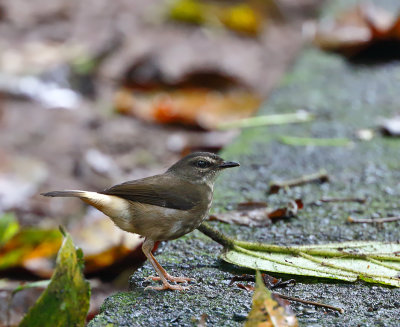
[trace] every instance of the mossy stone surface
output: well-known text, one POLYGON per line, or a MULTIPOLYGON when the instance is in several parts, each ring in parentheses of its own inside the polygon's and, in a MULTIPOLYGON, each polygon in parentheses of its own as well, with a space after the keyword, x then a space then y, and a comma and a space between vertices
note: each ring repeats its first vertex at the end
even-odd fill
MULTIPOLYGON (((400 139, 381 136, 377 127, 381 119, 392 117, 400 112, 400 62, 394 61, 371 65, 350 63, 339 55, 326 53, 311 48, 305 50, 293 68, 258 114, 284 113, 304 109, 317 115, 315 121, 303 124, 245 129, 236 141, 221 154, 227 159, 240 161, 241 167, 222 176, 215 187, 214 211, 230 210, 236 203, 246 200, 267 201, 270 206, 279 206, 294 198, 302 198, 306 206, 295 219, 279 221, 271 226, 259 228, 212 223, 222 232, 242 240, 254 240, 278 244, 308 244, 357 240, 375 240, 396 242, 400 241, 400 222, 393 222, 380 225, 347 223, 348 215, 357 218, 374 218, 400 214, 400 139), (290 179, 322 170, 329 172, 330 182, 322 184, 307 184, 268 195, 270 181, 290 179), (281 144, 280 137, 285 135, 304 137, 344 137, 350 140, 350 145, 337 147, 292 146, 281 144), (362 197, 367 199, 367 203, 321 203, 317 201, 323 197, 362 197), (358 129, 373 129, 376 136, 370 141, 359 141, 355 136, 358 129)), ((241 274, 244 270, 222 262, 217 256, 222 247, 197 231, 164 245, 157 255, 160 262, 171 274, 194 277, 197 281, 187 293, 144 291, 143 277, 154 273, 148 263, 132 277, 130 291, 113 295, 106 300, 100 313, 88 326, 193 326, 203 313, 207 313, 209 326, 241 326, 251 307, 251 294, 234 286, 228 287, 230 278, 235 274, 241 274)), ((344 315, 301 304, 292 304, 301 326, 399 326, 400 290, 361 282, 349 283, 296 277, 298 284, 280 291, 285 294, 342 307, 345 311, 344 315)), ((377 2, 392 8, 400 6, 398 1, 377 2)), ((327 12, 337 9, 339 5, 331 5, 327 12)), ((342 7, 349 2, 340 1, 342 7)))

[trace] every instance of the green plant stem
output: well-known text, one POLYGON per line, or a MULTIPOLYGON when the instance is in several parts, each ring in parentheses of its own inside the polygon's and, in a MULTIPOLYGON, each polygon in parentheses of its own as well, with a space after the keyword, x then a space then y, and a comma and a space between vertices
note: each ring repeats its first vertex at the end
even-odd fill
POLYGON ((223 246, 228 249, 232 249, 238 247, 249 250, 279 253, 286 254, 299 255, 303 253, 305 254, 326 257, 342 257, 358 259, 370 259, 377 260, 400 261, 400 256, 390 256, 383 254, 370 254, 366 255, 362 253, 352 253, 334 250, 313 248, 298 248, 290 246, 282 246, 271 244, 241 241, 228 237, 212 227, 207 223, 203 223, 198 229, 204 234, 223 246))
POLYGON ((275 114, 245 118, 231 122, 222 123, 218 125, 219 130, 220 129, 245 128, 254 127, 285 124, 309 122, 314 119, 313 115, 306 112, 296 112, 298 113, 275 114))
POLYGON ((350 140, 345 138, 315 138, 305 137, 285 136, 281 136, 280 141, 285 144, 287 145, 298 146, 346 146, 350 144, 350 140))
POLYGON ((209 237, 216 242, 222 245, 226 248, 230 249, 234 248, 235 242, 236 242, 233 238, 228 237, 217 230, 211 227, 208 223, 204 222, 198 227, 198 230, 202 232, 204 234, 209 237))

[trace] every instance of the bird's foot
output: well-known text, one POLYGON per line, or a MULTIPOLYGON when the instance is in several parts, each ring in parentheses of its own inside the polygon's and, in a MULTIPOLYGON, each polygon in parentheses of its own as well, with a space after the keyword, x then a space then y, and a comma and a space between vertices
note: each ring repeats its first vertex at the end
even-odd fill
MULTIPOLYGON (((168 280, 172 282, 181 283, 187 283, 193 281, 194 279, 186 277, 175 277, 168 274, 167 273, 164 277, 168 280)), ((158 281, 162 279, 158 276, 149 276, 144 280, 146 281, 150 280, 154 281, 158 281)))
POLYGON ((147 286, 144 290, 156 290, 158 291, 171 289, 170 290, 184 291, 189 289, 190 287, 191 286, 174 285, 170 284, 167 282, 168 283, 163 283, 163 285, 161 286, 147 286))

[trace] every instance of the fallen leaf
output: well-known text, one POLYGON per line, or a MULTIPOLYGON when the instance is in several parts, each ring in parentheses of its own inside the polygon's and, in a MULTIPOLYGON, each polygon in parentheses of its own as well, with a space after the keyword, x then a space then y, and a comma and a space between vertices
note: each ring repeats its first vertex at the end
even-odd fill
POLYGON ((127 89, 121 89, 117 94, 115 103, 116 110, 122 113, 133 115, 145 121, 167 124, 181 124, 198 126, 205 129, 216 129, 222 121, 235 121, 245 117, 251 116, 258 108, 260 104, 260 97, 251 91, 243 90, 235 90, 222 92, 209 89, 196 89, 166 90, 158 92, 131 91, 127 89))
POLYGON ((400 135, 400 116, 397 116, 390 119, 387 119, 383 121, 380 127, 383 134, 389 136, 399 137, 400 135))
POLYGON ((177 21, 194 24, 199 24, 203 23, 206 19, 206 7, 203 3, 196 0, 177 0, 179 1, 174 1, 172 5, 169 9, 169 13, 168 14, 170 19, 177 21))
POLYGON ((256 284, 253 299, 252 308, 249 314, 246 322, 244 326, 247 327, 294 327, 298 326, 297 318, 288 306, 287 302, 283 302, 279 297, 271 293, 265 286, 259 271, 257 271, 256 278, 256 284))
MULTIPOLYGON (((295 285, 296 281, 294 279, 290 279, 285 281, 282 281, 282 279, 278 279, 265 273, 261 273, 265 286, 269 289, 271 289, 281 287, 281 288, 285 287, 289 285, 295 285)), ((255 276, 253 275, 247 274, 243 274, 239 276, 233 276, 229 284, 229 286, 233 285, 234 282, 239 281, 250 281, 254 282, 255 280, 255 276)), ((247 289, 249 285, 237 284, 238 287, 247 289)))
POLYGON ((6 243, 0 247, 0 270, 12 269, 18 267, 22 268, 43 278, 47 278, 51 276, 53 268, 50 258, 55 256, 61 244, 61 236, 58 230, 54 229, 25 228, 19 231, 6 243))
POLYGON ((237 287, 238 287, 242 289, 244 289, 248 291, 254 291, 255 287, 251 285, 247 284, 238 283, 237 285, 236 283, 237 287))
POLYGON ((148 122, 168 124, 182 124, 196 126, 206 129, 217 129, 220 124, 239 120, 250 116, 258 109, 261 102, 260 96, 251 90, 247 85, 228 73, 215 69, 194 70, 173 78, 161 70, 158 58, 153 56, 148 56, 140 59, 128 69, 119 89, 116 93, 114 104, 116 111, 123 114, 132 115, 148 122))
POLYGON ((255 280, 255 279, 254 275, 246 274, 241 274, 243 275, 239 275, 233 276, 229 284, 229 286, 232 286, 234 282, 239 281, 250 281, 254 282, 255 280))
POLYGON ((13 213, 4 213, 0 218, 0 247, 4 245, 6 243, 17 233, 19 229, 19 225, 13 213))
MULTIPOLYGON (((137 267, 146 260, 141 250, 143 239, 139 235, 125 232, 115 227, 110 219, 96 210, 90 210, 88 214, 71 228, 71 233, 76 241, 77 246, 83 249, 85 256, 85 273, 89 276, 99 276, 105 279, 115 279, 124 269, 137 267)), ((13 232, 14 236, 8 239, 2 246, 0 241, 0 268, 5 275, 7 270, 19 268, 41 278, 48 278, 52 275, 54 268, 54 258, 61 244, 61 235, 57 229, 24 228, 13 232)), ((5 229, 5 233, 10 235, 17 221, 12 215, 7 215, 3 221, 8 221, 8 229, 5 229)))
POLYGON ((90 294, 90 287, 88 282, 84 279, 83 272, 83 262, 82 253, 76 250, 70 235, 66 234, 64 238, 63 243, 57 256, 56 268, 53 274, 49 285, 23 319, 19 326, 22 327, 28 326, 33 327, 38 326, 42 327, 71 326, 84 326, 87 313, 89 308, 90 294))
POLYGON ((283 218, 288 218, 296 216, 299 210, 303 209, 303 203, 301 199, 296 199, 298 200, 293 200, 288 203, 287 207, 277 209, 271 212, 268 216, 271 220, 283 218))
POLYGON ((276 13, 277 6, 273 6, 269 2, 266 8, 260 8, 261 6, 250 3, 235 4, 233 5, 225 3, 213 2, 204 2, 196 0, 178 0, 173 2, 167 10, 167 14, 168 18, 174 21, 199 25, 203 25, 212 26, 216 28, 220 28, 224 26, 228 29, 241 34, 249 36, 257 36, 261 31, 263 23, 266 21, 265 17, 268 12, 272 17, 276 13))
POLYGON ((252 36, 256 36, 260 33, 262 26, 262 17, 252 7, 247 4, 240 4, 226 9, 222 14, 221 20, 225 26, 231 30, 244 34, 252 36))
POLYGON ((355 282, 360 279, 367 282, 383 284, 400 287, 400 279, 398 274, 400 270, 400 258, 397 254, 400 250, 400 244, 373 242, 350 242, 300 246, 289 246, 281 247, 274 245, 234 241, 235 247, 226 251, 221 257, 226 261, 244 267, 278 273, 336 279, 355 282))
POLYGON ((271 224, 271 221, 279 219, 288 218, 295 216, 299 210, 303 208, 303 203, 299 198, 298 200, 292 201, 288 203, 287 207, 275 209, 268 208, 266 202, 249 202, 239 203, 236 210, 210 215, 209 220, 217 220, 223 222, 254 227, 267 226, 271 224))
POLYGON ((381 8, 368 3, 363 3, 341 13, 335 17, 323 19, 318 26, 314 41, 316 45, 325 50, 336 51, 350 57, 357 55, 368 48, 385 41, 392 42, 400 42, 400 16, 397 17, 391 13, 381 8))

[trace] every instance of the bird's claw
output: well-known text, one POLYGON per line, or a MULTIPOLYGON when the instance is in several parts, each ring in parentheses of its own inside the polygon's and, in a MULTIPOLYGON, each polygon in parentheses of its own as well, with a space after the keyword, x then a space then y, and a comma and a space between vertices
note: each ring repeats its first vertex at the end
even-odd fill
POLYGON ((184 291, 189 289, 190 287, 191 286, 174 285, 167 283, 163 283, 163 285, 161 286, 148 286, 143 290, 155 290, 159 291, 164 290, 169 290, 167 289, 173 290, 184 291))
MULTIPOLYGON (((168 274, 164 277, 168 280, 172 282, 181 283, 186 283, 190 282, 195 280, 194 279, 186 277, 175 277, 168 274)), ((158 276, 147 276, 149 277, 145 278, 145 281, 151 280, 154 281, 158 281, 162 279, 158 276)))

